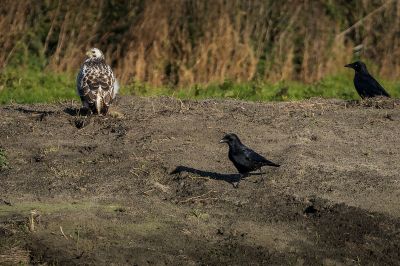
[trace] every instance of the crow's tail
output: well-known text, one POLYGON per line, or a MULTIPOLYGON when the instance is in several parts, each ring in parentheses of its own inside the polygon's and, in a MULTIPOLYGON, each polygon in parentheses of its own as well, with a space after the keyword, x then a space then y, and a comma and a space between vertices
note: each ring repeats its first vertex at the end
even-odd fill
POLYGON ((276 167, 280 167, 280 165, 267 160, 265 163, 265 165, 270 166, 276 167))

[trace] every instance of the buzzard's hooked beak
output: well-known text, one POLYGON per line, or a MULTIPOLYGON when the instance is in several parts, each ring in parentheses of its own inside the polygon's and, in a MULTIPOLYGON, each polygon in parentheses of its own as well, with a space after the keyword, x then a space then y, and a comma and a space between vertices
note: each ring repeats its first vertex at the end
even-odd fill
POLYGON ((91 57, 91 51, 87 51, 86 54, 87 57, 91 57))

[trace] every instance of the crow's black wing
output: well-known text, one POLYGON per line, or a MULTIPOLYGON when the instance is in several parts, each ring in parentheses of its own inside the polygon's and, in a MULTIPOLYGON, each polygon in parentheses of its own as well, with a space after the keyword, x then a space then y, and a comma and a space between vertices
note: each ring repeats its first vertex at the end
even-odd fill
POLYGON ((263 166, 265 165, 279 167, 280 165, 274 163, 268 160, 259 154, 247 147, 243 146, 242 149, 243 153, 247 160, 251 161, 252 162, 256 165, 259 166, 263 166))
POLYGON ((355 81, 355 85, 357 90, 362 97, 368 97, 383 96, 390 97, 390 96, 385 90, 379 83, 379 82, 375 80, 372 76, 368 74, 369 75, 362 74, 364 75, 360 75, 356 76, 355 81))
POLYGON ((381 85, 378 81, 376 81, 371 75, 370 77, 371 83, 373 86, 373 92, 375 96, 383 96, 390 97, 390 96, 386 91, 381 85))

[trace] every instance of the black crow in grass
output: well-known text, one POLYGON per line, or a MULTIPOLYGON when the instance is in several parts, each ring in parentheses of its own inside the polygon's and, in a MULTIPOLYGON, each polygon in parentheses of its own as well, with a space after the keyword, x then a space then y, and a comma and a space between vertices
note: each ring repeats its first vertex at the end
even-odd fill
MULTIPOLYGON (((224 136, 220 141, 220 143, 227 143, 229 146, 229 151, 228 156, 241 175, 241 179, 246 176, 251 172, 259 169, 264 166, 270 166, 279 167, 280 165, 274 163, 268 160, 254 151, 242 144, 240 140, 236 134, 230 133, 224 136)), ((236 189, 238 186, 238 182, 232 183, 236 189)))
POLYGON ((369 98, 378 96, 382 96, 391 97, 385 90, 369 73, 365 64, 361 61, 357 61, 350 64, 345 65, 345 67, 351 68, 355 70, 354 85, 357 91, 361 98, 369 98))

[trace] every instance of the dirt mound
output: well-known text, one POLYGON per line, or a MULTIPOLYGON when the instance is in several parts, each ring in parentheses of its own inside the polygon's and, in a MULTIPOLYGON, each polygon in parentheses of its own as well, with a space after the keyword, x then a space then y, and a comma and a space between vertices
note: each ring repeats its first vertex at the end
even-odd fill
POLYGON ((400 192, 399 167, 400 101, 384 100, 353 102, 315 99, 301 102, 273 103, 256 103, 228 100, 182 101, 170 98, 146 98, 124 97, 117 104, 110 115, 105 117, 80 117, 77 104, 66 103, 51 105, 10 105, 1 107, 0 147, 8 160, 0 169, 0 262, 12 264, 17 262, 97 265, 114 263, 120 265, 178 264, 182 265, 249 264, 400 264, 400 228, 400 192), (231 183, 239 177, 227 157, 227 146, 217 144, 225 132, 235 132, 245 144, 282 166, 278 168, 264 168, 266 174, 248 176, 236 190, 231 183))

